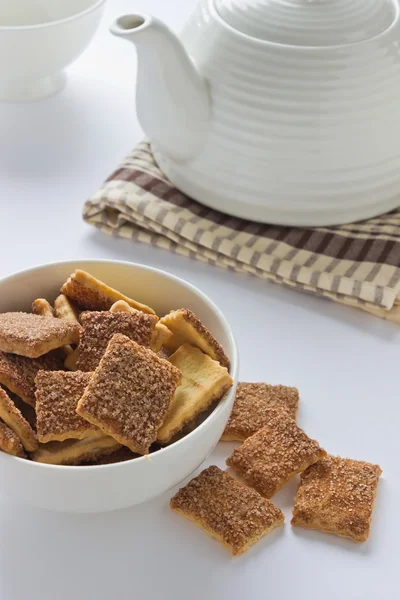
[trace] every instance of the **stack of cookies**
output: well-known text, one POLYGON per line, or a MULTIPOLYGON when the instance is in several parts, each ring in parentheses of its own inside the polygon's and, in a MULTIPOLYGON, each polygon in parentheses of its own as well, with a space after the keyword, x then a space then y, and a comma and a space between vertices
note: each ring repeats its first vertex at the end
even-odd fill
POLYGON ((228 472, 213 466, 205 470, 177 493, 171 501, 171 508, 195 522, 230 549, 234 555, 242 554, 256 541, 284 522, 284 514, 269 499, 283 486, 299 474, 301 478, 294 504, 292 525, 329 532, 361 542, 368 538, 377 486, 381 471, 379 466, 365 462, 329 455, 296 424, 299 395, 297 388, 261 383, 239 383, 233 409, 221 440, 242 441, 226 462, 240 481, 236 480, 228 472))
POLYGON ((32 313, 12 312, 0 314, 0 385, 0 445, 0 449, 11 454, 44 463, 62 465, 103 464, 132 459, 139 455, 146 455, 161 444, 169 444, 203 413, 207 413, 233 384, 228 370, 229 362, 221 346, 196 315, 187 309, 175 310, 160 319, 151 308, 123 295, 84 271, 76 270, 65 283, 52 306, 45 298, 33 301, 32 313))

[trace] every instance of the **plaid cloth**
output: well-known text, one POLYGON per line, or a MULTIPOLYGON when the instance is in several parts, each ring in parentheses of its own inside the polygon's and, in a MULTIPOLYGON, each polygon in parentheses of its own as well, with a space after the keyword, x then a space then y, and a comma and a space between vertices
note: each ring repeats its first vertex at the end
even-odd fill
POLYGON ((400 323, 400 210, 362 222, 327 228, 294 228, 261 224, 232 217, 208 208, 191 199, 176 189, 166 178, 155 163, 148 142, 144 141, 138 145, 123 163, 85 204, 83 214, 85 220, 107 233, 151 244, 171 251, 238 272, 250 274, 370 312, 378 316, 400 323))

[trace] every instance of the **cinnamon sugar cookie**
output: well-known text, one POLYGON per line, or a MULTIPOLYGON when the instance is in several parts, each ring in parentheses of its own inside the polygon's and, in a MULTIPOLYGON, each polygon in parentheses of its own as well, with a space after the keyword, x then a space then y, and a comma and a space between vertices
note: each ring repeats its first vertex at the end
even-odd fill
POLYGON ((170 351, 175 351, 183 344, 188 343, 199 348, 213 359, 219 362, 222 366, 229 367, 229 361, 222 347, 194 313, 188 309, 184 308, 178 310, 172 311, 167 315, 160 319, 160 324, 165 326, 172 332, 172 336, 164 344, 170 351))
POLYGON ((222 397, 225 392, 232 386, 233 382, 226 368, 222 366, 200 350, 186 343, 178 349, 174 354, 170 356, 169 361, 182 372, 182 382, 176 391, 157 437, 158 442, 166 443, 183 428, 186 424, 208 408, 214 401, 222 397))
POLYGON ((326 453, 315 440, 310 439, 296 424, 293 420, 283 413, 277 413, 275 417, 271 418, 266 426, 250 437, 246 439, 242 445, 233 452, 226 462, 245 482, 265 497, 269 498, 294 476, 322 458, 326 453))
POLYGON ((119 300, 124 300, 129 305, 143 312, 151 314, 155 314, 153 309, 126 296, 102 282, 83 270, 77 269, 68 279, 61 289, 61 293, 77 303, 80 306, 85 309, 101 311, 102 310, 109 310, 113 304, 119 300))
POLYGON ((228 548, 235 555, 239 555, 245 552, 262 537, 270 533, 272 529, 281 525, 284 521, 284 514, 268 500, 259 495, 256 491, 247 487, 216 466, 211 466, 193 479, 172 498, 170 504, 171 508, 194 522, 228 548))
POLYGON ((106 349, 109 342, 115 333, 119 333, 124 335, 141 345, 149 347, 151 342, 155 324, 157 317, 139 311, 129 312, 114 312, 102 311, 104 312, 86 312, 82 313, 81 318, 82 329, 81 340, 78 349, 78 356, 76 364, 78 370, 87 371, 94 371, 98 365, 106 349))
POLYGON ((170 406, 174 393, 182 378, 181 371, 167 361, 161 359, 154 353, 121 334, 116 334, 112 339, 84 394, 77 407, 78 414, 139 454, 148 454, 150 445, 156 440, 158 431, 170 406))
POLYGON ((76 411, 77 405, 91 379, 91 374, 78 371, 74 372, 55 371, 51 372, 39 371, 36 377, 36 397, 37 431, 39 441, 45 443, 52 441, 63 441, 70 438, 80 439, 105 435, 99 429, 77 415, 76 411))
POLYGON ((265 383, 249 383, 239 382, 237 388, 234 405, 228 422, 221 439, 224 441, 230 441, 234 440, 243 441, 268 424, 269 419, 278 411, 283 411, 292 418, 296 419, 299 397, 299 393, 297 388, 280 385, 269 385, 265 383))
POLYGON ((369 537, 372 514, 379 478, 382 472, 380 467, 366 462, 331 456, 329 455, 311 466, 301 474, 301 482, 298 489, 293 510, 292 525, 328 532, 351 539, 357 542, 364 542, 369 537))
POLYGON ((39 370, 53 371, 62 369, 64 363, 54 356, 46 355, 36 359, 33 359, 17 355, 5 353, 0 351, 0 383, 10 390, 28 404, 34 407, 36 402, 35 395, 35 378, 39 370))
POLYGON ((70 344, 78 343, 80 334, 80 325, 50 317, 47 317, 21 312, 0 313, 0 350, 9 353, 17 354, 31 358, 37 358, 49 352, 54 349, 70 344))

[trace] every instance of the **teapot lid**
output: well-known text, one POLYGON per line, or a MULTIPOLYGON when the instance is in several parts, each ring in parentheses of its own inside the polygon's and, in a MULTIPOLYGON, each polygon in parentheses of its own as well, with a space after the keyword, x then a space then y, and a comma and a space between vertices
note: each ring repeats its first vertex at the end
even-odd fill
POLYGON ((215 0, 215 7, 221 18, 233 28, 247 35, 260 40, 283 44, 301 46, 335 46, 363 41, 377 35, 387 29, 395 19, 397 12, 394 0, 215 0))

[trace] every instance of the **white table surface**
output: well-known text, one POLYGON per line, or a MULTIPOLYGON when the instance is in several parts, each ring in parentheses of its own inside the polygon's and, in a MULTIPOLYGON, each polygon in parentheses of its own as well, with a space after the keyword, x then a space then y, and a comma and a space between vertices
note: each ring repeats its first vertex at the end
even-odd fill
MULTIPOLYGON (((344 307, 178 257, 158 249, 109 238, 81 222, 82 203, 141 137, 134 109, 135 56, 132 48, 108 34, 107 22, 122 12, 144 10, 165 19, 174 29, 181 26, 195 0, 111 0, 100 31, 91 46, 71 69, 68 86, 60 95, 33 105, 0 105, 0 276, 41 263, 68 258, 109 258, 136 261, 167 270, 199 286, 224 310, 237 336, 241 358, 240 379, 297 385, 301 393, 300 423, 310 435, 316 437, 329 452, 381 464, 383 470, 370 540, 362 546, 327 534, 291 528, 289 521, 296 483, 288 485, 273 499, 286 513, 286 525, 237 560, 200 530, 168 509, 169 493, 144 505, 116 513, 100 515, 63 515, 10 505, 5 499, 0 501, 0 600, 162 599, 175 600, 207 598, 305 600, 399 598, 398 582, 400 480, 399 475, 400 436, 399 357, 400 327, 344 307)), ((232 445, 221 443, 208 462, 223 466, 232 445)))

